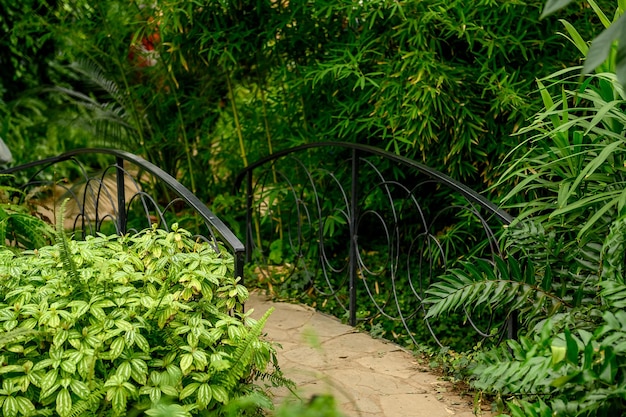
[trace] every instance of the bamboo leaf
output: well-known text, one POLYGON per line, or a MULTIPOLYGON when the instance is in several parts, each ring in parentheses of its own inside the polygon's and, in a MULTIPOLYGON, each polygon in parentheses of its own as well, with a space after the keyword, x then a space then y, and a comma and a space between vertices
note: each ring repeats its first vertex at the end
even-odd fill
POLYGON ((618 105, 623 104, 623 100, 615 100, 604 104, 599 110, 594 117, 589 123, 588 127, 584 134, 584 135, 588 135, 600 122, 606 122, 607 116, 608 113, 618 108, 618 105))
POLYGON ((567 354, 567 359, 570 363, 574 365, 578 365, 579 360, 578 359, 579 351, 577 342, 574 339, 569 329, 567 327, 564 331, 566 344, 567 354))
POLYGON ((594 11, 598 17, 605 28, 608 28, 611 24, 611 22, 602 10, 597 4, 594 0, 587 0, 587 1, 594 11))
POLYGON ((609 144, 602 148, 602 150, 599 155, 594 158, 583 169, 577 177, 572 185, 568 194, 566 197, 567 200, 572 197, 573 193, 578 191, 578 186, 586 179, 605 163, 607 159, 613 154, 618 147, 623 146, 623 141, 617 141, 609 144))
POLYGON ((563 24, 566 30, 570 37, 572 42, 583 55, 586 56, 590 47, 587 44, 582 38, 578 32, 571 23, 563 19, 558 20, 563 24))
POLYGON ((549 16, 559 10, 570 4, 574 0, 547 0, 541 15, 541 19, 546 17, 549 16))
MULTIPOLYGON (((621 36, 626 24, 626 14, 623 14, 619 19, 612 24, 593 40, 586 57, 582 72, 586 74, 592 73, 596 68, 604 63, 608 57, 614 41, 621 36)), ((618 79, 622 80, 619 73, 618 71, 618 79)), ((623 54, 621 59, 617 58, 623 62, 623 54)))

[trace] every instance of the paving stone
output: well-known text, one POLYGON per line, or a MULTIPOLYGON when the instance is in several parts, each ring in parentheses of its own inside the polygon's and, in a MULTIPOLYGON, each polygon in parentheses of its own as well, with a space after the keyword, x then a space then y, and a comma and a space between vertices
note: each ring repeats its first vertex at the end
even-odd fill
POLYGON ((344 324, 338 319, 322 313, 318 313, 311 317, 308 323, 317 333, 322 339, 330 338, 345 334, 350 334, 356 332, 353 328, 344 324))
MULTIPOLYGON (((252 317, 258 318, 271 307, 275 308, 264 329, 267 339, 282 345, 277 351, 279 364, 286 377, 294 381, 301 398, 307 399, 316 394, 333 394, 340 409, 348 417, 473 417, 472 402, 453 394, 449 383, 439 380, 436 375, 419 370, 412 355, 393 343, 373 338, 367 334, 356 331, 335 318, 316 312, 309 307, 294 304, 269 302, 266 297, 253 292, 246 308, 255 308, 252 317)), ((298 400, 285 388, 271 388, 276 403, 298 400)), ((483 417, 490 417, 491 413, 483 412, 483 417)))
POLYGON ((395 416, 410 417, 448 417, 455 414, 454 410, 449 409, 432 395, 426 394, 397 394, 393 395, 381 396, 380 400, 382 409, 383 415, 389 417, 395 416))
POLYGON ((355 368, 347 369, 339 368, 337 369, 330 369, 325 372, 339 382, 347 389, 367 395, 371 396, 397 394, 423 394, 427 392, 426 388, 417 388, 404 382, 403 380, 386 375, 367 371, 361 368, 355 368))
POLYGON ((323 342, 322 347, 327 351, 332 352, 333 356, 353 359, 354 358, 362 357, 368 354, 374 353, 379 354, 396 350, 397 346, 390 343, 384 343, 381 341, 373 338, 367 334, 358 332, 346 334, 329 339, 323 342))
MULTIPOLYGON (((424 372, 418 371, 414 364, 414 360, 411 354, 399 349, 393 351, 385 352, 381 352, 377 355, 373 356, 365 356, 355 359, 357 363, 373 372, 385 374, 404 379, 410 379, 415 376, 423 377, 424 372)), ((436 377, 432 375, 432 381, 436 381, 436 377)))

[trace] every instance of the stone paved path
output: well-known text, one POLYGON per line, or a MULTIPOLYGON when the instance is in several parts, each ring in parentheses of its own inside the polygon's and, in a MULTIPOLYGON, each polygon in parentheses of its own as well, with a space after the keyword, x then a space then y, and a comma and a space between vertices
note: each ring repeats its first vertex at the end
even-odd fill
MULTIPOLYGON (((451 392, 451 385, 430 373, 422 371, 411 354, 395 344, 373 338, 309 307, 295 304, 270 302, 265 296, 254 293, 246 304, 246 309, 254 309, 252 316, 258 318, 271 307, 275 308, 266 325, 265 331, 267 339, 280 344, 283 348, 278 350, 278 361, 286 377, 294 381, 302 398, 307 399, 316 394, 333 393, 340 407, 347 417, 470 417, 474 415, 472 401, 468 395, 462 398, 451 392)), ((287 389, 274 390, 277 403, 291 397, 287 389)), ((483 411, 483 416, 491 416, 483 411)))

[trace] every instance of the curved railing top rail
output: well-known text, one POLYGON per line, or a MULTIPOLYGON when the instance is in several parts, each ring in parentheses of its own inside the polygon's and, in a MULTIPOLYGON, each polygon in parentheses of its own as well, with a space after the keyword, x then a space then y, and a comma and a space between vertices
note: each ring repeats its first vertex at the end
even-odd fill
POLYGON ((235 258, 235 262, 243 262, 243 257, 245 253, 245 249, 244 245, 228 227, 200 200, 189 190, 181 184, 172 176, 160 168, 139 156, 125 151, 115 149, 103 148, 82 148, 69 151, 60 155, 8 168, 0 171, 1 174, 10 174, 39 166, 50 166, 60 162, 69 160, 79 155, 92 154, 107 154, 131 163, 151 174, 156 178, 163 182, 194 210, 198 213, 205 222, 212 227, 225 244, 232 252, 235 258))
POLYGON ((380 156, 394 162, 414 169, 419 172, 424 174, 436 181, 458 192, 470 201, 491 212, 504 224, 509 226, 513 221, 513 217, 492 202, 469 187, 455 180, 443 173, 413 160, 373 146, 344 142, 316 142, 282 150, 259 160, 249 165, 237 175, 235 182, 235 190, 238 190, 244 178, 251 173, 254 169, 263 165, 270 161, 278 159, 284 156, 308 149, 324 147, 339 147, 353 150, 359 152, 365 152, 374 155, 380 156))

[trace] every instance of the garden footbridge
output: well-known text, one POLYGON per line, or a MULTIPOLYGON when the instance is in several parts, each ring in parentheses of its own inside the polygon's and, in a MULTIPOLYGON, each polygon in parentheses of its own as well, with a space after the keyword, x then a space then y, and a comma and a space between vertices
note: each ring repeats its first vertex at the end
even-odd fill
MULTIPOLYGON (((260 287, 276 297, 304 302, 398 345, 382 345, 381 363, 401 346, 461 344, 465 348, 485 339, 497 342, 515 333, 514 312, 504 310, 478 316, 460 310, 456 316, 437 321, 428 316, 428 290, 438 283, 437 279, 470 255, 489 259, 501 255, 497 237, 512 218, 488 200, 468 187, 427 166, 377 148, 346 143, 314 143, 278 152, 249 166, 236 178, 235 193, 242 198, 242 225, 244 245, 226 224, 192 193, 161 169, 130 153, 108 149, 84 149, 5 170, 23 184, 23 197, 40 206, 52 222, 59 213, 60 201, 70 197, 64 225, 85 235, 98 232, 125 233, 155 225, 167 229, 175 222, 213 245, 216 251, 233 254, 234 263, 233 275, 241 277, 249 287, 260 287)), ((385 401, 402 403, 411 393, 399 392, 400 397, 388 397, 385 401)), ((356 352, 344 346, 345 358, 356 352)), ((356 362, 372 360, 356 355, 356 362)), ((406 372, 411 372, 412 362, 408 359, 406 372)), ((296 316, 288 314, 285 321, 296 316)))

